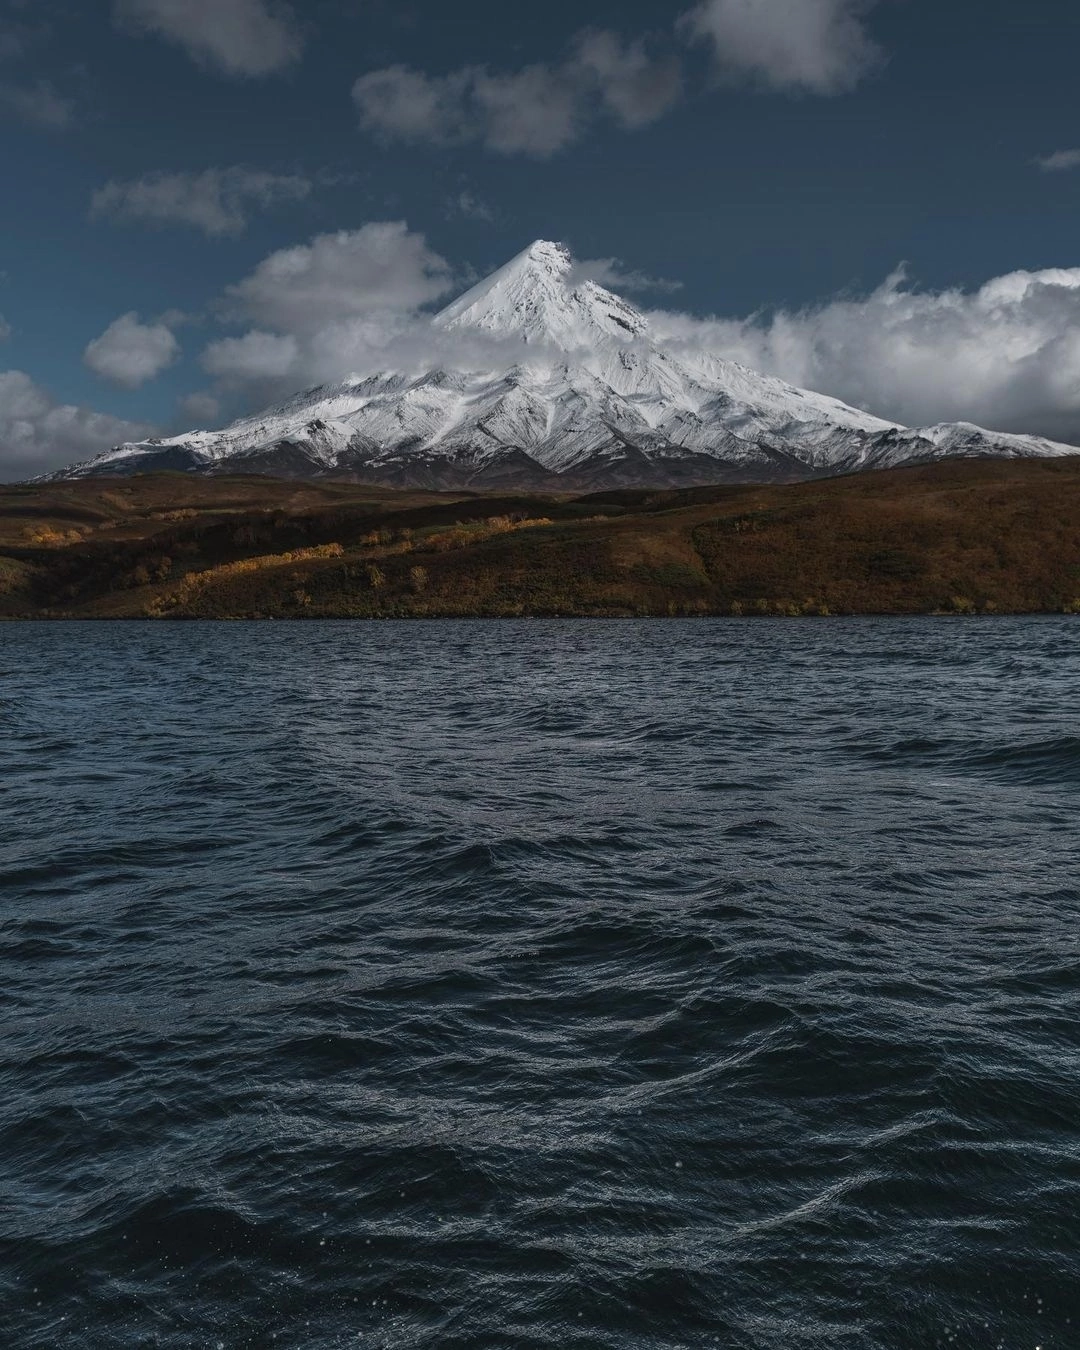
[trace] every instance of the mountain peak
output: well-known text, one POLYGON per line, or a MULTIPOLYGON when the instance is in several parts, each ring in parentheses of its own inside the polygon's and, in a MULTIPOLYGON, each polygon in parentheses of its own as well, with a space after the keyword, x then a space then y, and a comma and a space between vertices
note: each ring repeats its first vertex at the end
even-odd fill
POLYGON ((565 244, 539 239, 439 313, 432 322, 443 329, 474 329, 501 337, 515 337, 527 343, 545 345, 566 351, 594 345, 599 338, 624 342, 645 333, 647 325, 643 316, 625 301, 592 281, 574 282, 575 259, 565 244))
POLYGON ((517 262, 528 261, 566 275, 571 270, 573 263, 572 255, 566 244, 545 240, 536 240, 512 261, 511 265, 517 262))
POLYGON ((705 346, 663 344, 640 312, 592 278, 613 273, 610 264, 577 264, 564 244, 538 239, 434 317, 429 364, 374 372, 308 391, 223 429, 121 446, 51 478, 180 469, 207 474, 236 471, 307 477, 343 472, 365 482, 432 488, 515 486, 654 486, 809 477, 957 456, 1035 457, 1075 454, 1077 449, 1023 436, 1007 436, 959 423, 910 431, 835 400, 750 371, 705 346))

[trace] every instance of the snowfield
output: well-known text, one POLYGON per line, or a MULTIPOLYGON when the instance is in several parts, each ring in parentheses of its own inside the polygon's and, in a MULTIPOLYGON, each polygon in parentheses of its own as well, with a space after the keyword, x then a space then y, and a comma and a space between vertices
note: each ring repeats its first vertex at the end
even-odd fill
POLYGON ((748 369, 709 351, 670 351, 651 337, 647 318, 627 302, 591 280, 576 281, 574 260, 562 245, 539 240, 430 320, 444 348, 460 335, 462 352, 478 347, 504 362, 491 368, 433 369, 421 373, 388 371, 308 390, 269 410, 224 428, 122 446, 46 477, 51 480, 172 469, 204 473, 251 472, 301 478, 341 473, 364 481, 411 487, 510 486, 525 488, 644 486, 802 478, 953 457, 1045 457, 1077 454, 1077 449, 1038 438, 994 433, 962 422, 912 430, 748 369))

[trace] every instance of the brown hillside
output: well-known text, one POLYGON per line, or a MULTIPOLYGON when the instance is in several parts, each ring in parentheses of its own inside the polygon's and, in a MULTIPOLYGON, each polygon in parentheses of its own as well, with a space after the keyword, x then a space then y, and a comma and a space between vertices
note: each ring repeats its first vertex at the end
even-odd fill
POLYGON ((666 492, 624 491, 577 497, 398 492, 330 481, 299 483, 257 478, 202 478, 168 474, 0 489, 0 617, 96 618, 375 617, 550 615, 771 615, 1080 612, 1080 456, 1052 461, 962 461, 793 485, 715 487, 666 492))

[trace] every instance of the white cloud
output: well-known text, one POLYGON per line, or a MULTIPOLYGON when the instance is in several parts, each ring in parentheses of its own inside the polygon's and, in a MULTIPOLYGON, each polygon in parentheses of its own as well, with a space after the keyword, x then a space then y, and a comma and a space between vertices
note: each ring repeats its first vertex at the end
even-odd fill
POLYGON ((527 348, 519 341, 488 334, 439 331, 431 326, 428 314, 399 311, 375 311, 370 314, 335 320, 297 334, 253 330, 239 338, 229 338, 211 344, 202 356, 203 367, 229 389, 245 388, 256 404, 291 394, 298 389, 360 375, 390 371, 419 373, 439 368, 493 368, 540 355, 535 345, 527 348))
POLYGON ((653 277, 636 269, 627 269, 618 258, 604 258, 576 262, 570 278, 572 284, 582 281, 591 280, 602 286, 613 290, 639 294, 647 292, 662 293, 672 293, 683 289, 683 282, 653 277))
POLYGON ((1036 160, 1040 168, 1047 172, 1066 171, 1080 167, 1080 148, 1070 150, 1059 151, 1036 160))
POLYGON ((592 30, 579 35, 574 61, 580 69, 591 74, 603 102, 621 125, 631 130, 652 123, 669 110, 680 96, 682 84, 680 64, 674 58, 654 59, 641 39, 625 44, 611 31, 592 30))
POLYGON ((124 388, 135 389, 155 378, 180 356, 180 347, 171 329, 164 323, 141 324, 137 313, 133 311, 119 317, 97 338, 89 343, 84 354, 84 363, 100 377, 124 388))
POLYGON ((774 89, 833 94, 849 90, 878 64, 882 54, 864 27, 863 16, 876 0, 703 0, 679 21, 685 34, 710 43, 719 73, 728 78, 750 79, 774 89))
POLYGON ((22 120, 42 128, 52 130, 62 130, 70 125, 74 111, 74 104, 59 94, 48 81, 38 80, 35 84, 25 85, 4 81, 0 82, 0 104, 5 106, 22 120))
POLYGON ((443 145, 467 138, 467 113, 465 103, 476 72, 471 68, 444 76, 429 76, 399 63, 359 77, 353 85, 352 95, 364 127, 388 139, 406 141, 428 141, 443 145))
MULTIPOLYGON (((397 64, 360 76, 352 87, 362 128, 385 140, 451 145, 475 141, 496 152, 546 158, 574 143, 602 112, 626 129, 642 128, 668 113, 683 93, 683 72, 676 54, 655 55, 647 38, 627 41, 610 30, 587 30, 577 35, 561 62, 533 64, 509 73, 472 65, 438 76, 397 64)), ((700 0, 676 21, 676 35, 684 41, 708 43, 721 77, 748 80, 776 90, 834 94, 850 89, 878 65, 884 56, 863 25, 864 14, 880 0, 700 0)))
POLYGON ((900 270, 869 296, 838 299, 808 310, 734 320, 698 320, 685 315, 655 314, 651 318, 656 334, 677 343, 702 344, 756 369, 832 395, 908 425, 928 425, 939 421, 968 420, 1002 431, 1025 432, 1072 440, 1080 433, 1080 268, 1012 273, 992 280, 973 293, 955 289, 938 292, 913 290, 900 270))
POLYGON ((363 75, 354 83, 353 96, 363 128, 385 139, 450 144, 478 141, 496 152, 546 158, 576 141, 584 128, 602 109, 624 127, 637 128, 655 120, 668 110, 681 93, 681 72, 675 58, 653 59, 642 40, 629 43, 608 31, 589 31, 579 35, 565 59, 557 64, 536 63, 513 72, 493 72, 481 67, 467 67, 443 76, 431 76, 399 64, 363 75))
POLYGON ((276 0, 114 0, 114 14, 117 22, 138 31, 155 33, 182 46, 198 63, 210 66, 229 76, 252 77, 269 75, 286 67, 299 59, 303 46, 292 9, 276 0))
POLYGON ((187 225, 200 229, 211 237, 242 234, 252 211, 307 198, 313 189, 311 181, 299 175, 278 175, 241 166, 225 168, 213 168, 200 172, 154 172, 128 182, 111 182, 93 194, 90 211, 92 219, 107 217, 121 221, 187 225))
POLYGON ((26 373, 16 370, 0 372, 0 477, 7 479, 25 477, 78 461, 123 442, 143 439, 156 429, 146 424, 135 423, 80 407, 59 404, 26 373))
POLYGON ((299 350, 297 339, 289 334, 282 335, 254 329, 242 337, 222 339, 209 345, 201 358, 204 369, 211 375, 231 383, 259 383, 286 380, 297 370, 299 350))
POLYGON ((303 386, 342 379, 361 371, 429 369, 434 365, 490 364, 507 358, 507 343, 489 336, 438 332, 432 328, 426 308, 457 285, 447 262, 429 248, 423 235, 411 232, 404 222, 374 222, 355 231, 317 237, 307 244, 270 255, 242 282, 228 288, 219 312, 225 321, 251 324, 247 332, 210 343, 201 357, 202 367, 228 391, 243 389, 256 401, 281 396, 303 386))
POLYGON ((225 312, 238 320, 249 320, 261 328, 289 332, 313 332, 334 321, 379 311, 404 312, 413 310, 445 294, 452 284, 448 263, 429 248, 423 235, 411 232, 403 221, 369 223, 357 230, 317 236, 308 244, 282 250, 267 257, 250 276, 228 288, 225 312))
POLYGON ((478 133, 488 148, 505 154, 522 153, 539 158, 550 156, 577 139, 584 111, 581 91, 574 78, 567 78, 564 72, 538 63, 511 74, 491 74, 478 70, 471 82, 471 95, 478 133))
MULTIPOLYGON (((972 292, 955 289, 938 292, 916 289, 900 270, 867 296, 844 296, 804 310, 737 318, 703 318, 657 309, 648 315, 654 337, 674 352, 708 350, 911 426, 966 419, 1001 431, 1032 432, 1072 442, 1080 432, 1080 267, 1007 274, 972 292)), ((382 222, 274 254, 227 294, 226 317, 249 324, 248 332, 213 343, 203 355, 203 366, 228 389, 244 388, 257 399, 283 395, 304 386, 387 370, 417 373, 437 368, 505 368, 527 355, 511 339, 432 328, 426 307, 451 287, 450 267, 401 222, 382 222)), ((578 263, 571 280, 588 277, 617 290, 675 290, 678 284, 644 276, 609 258, 578 263)))
POLYGON ((220 400, 209 391, 197 391, 180 398, 178 406, 183 417, 204 427, 210 426, 218 419, 221 409, 220 400))

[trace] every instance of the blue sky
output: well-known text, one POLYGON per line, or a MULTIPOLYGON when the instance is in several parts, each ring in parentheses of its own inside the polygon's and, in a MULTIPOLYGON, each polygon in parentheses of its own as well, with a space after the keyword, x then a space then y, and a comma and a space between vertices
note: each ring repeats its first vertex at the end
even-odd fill
POLYGON ((542 236, 566 241, 644 308, 662 309, 733 356, 912 423, 957 417, 1072 439, 1080 433, 1079 117, 1075 70, 1080 48, 1080 5, 1060 0, 685 0, 594 0, 518 8, 482 0, 307 0, 0 0, 0 171, 5 188, 0 254, 0 476, 15 477, 87 454, 131 433, 217 422, 276 394, 377 358, 378 338, 542 236))

